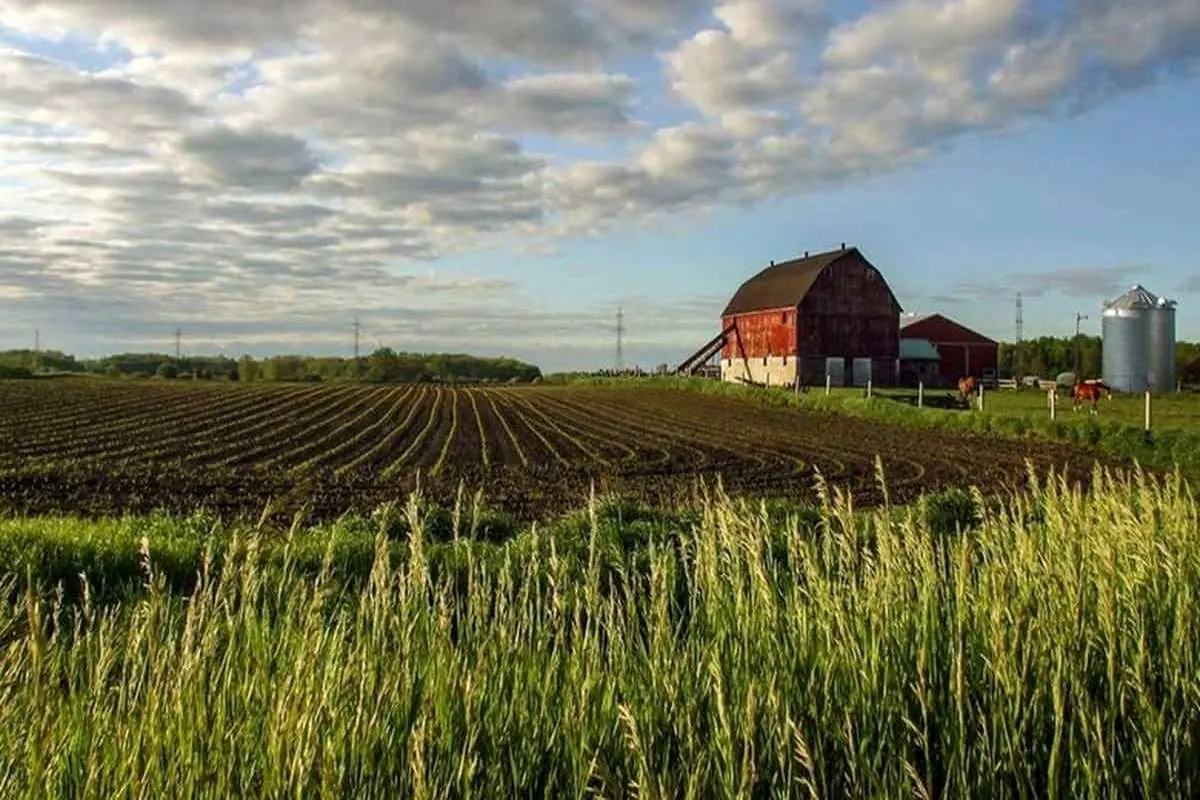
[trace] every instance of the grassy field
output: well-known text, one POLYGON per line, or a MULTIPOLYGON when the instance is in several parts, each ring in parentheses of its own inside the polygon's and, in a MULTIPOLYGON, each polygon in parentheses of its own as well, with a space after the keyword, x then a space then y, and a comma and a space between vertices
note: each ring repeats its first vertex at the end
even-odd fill
POLYGON ((998 438, 1029 440, 1027 452, 1034 455, 1047 445, 1068 444, 1086 447, 1093 452, 1169 470, 1179 468, 1194 476, 1200 476, 1200 396, 1190 394, 1155 397, 1153 431, 1145 432, 1142 423, 1140 399, 1118 398, 1103 402, 1098 415, 1072 411, 1069 399, 1060 404, 1056 420, 1050 421, 1045 396, 1035 392, 993 392, 987 395, 983 413, 974 408, 951 407, 952 390, 930 391, 928 406, 917 409, 915 392, 890 389, 878 390, 869 401, 863 389, 838 389, 826 396, 823 389, 812 389, 808 394, 796 394, 789 390, 753 388, 709 379, 668 377, 643 379, 582 379, 573 382, 596 387, 623 388, 635 384, 751 400, 765 406, 828 412, 885 423, 904 428, 966 436, 981 434, 998 438))
MULTIPOLYGON (((1200 429, 1200 394, 1188 393, 1173 393, 1152 397, 1152 429, 1200 429)), ((1043 419, 1049 419, 1049 406, 1046 393, 1035 390, 1003 390, 985 392, 985 413, 1043 419)), ((1114 393, 1112 400, 1102 400, 1098 406, 1097 419, 1106 422, 1114 422, 1141 428, 1144 423, 1144 396, 1114 393)), ((1087 407, 1081 407, 1078 412, 1073 410, 1070 396, 1060 393, 1057 412, 1060 418, 1077 418, 1087 414, 1087 407)), ((906 403, 915 402, 915 391, 885 390, 881 395, 906 403)), ((945 397, 949 390, 931 390, 930 395, 945 397)), ((862 393, 843 389, 842 393, 857 395, 862 393)))
POLYGON ((1200 784, 1200 509, 1184 483, 1100 478, 1087 499, 1051 481, 1003 504, 968 503, 969 529, 957 534, 924 505, 859 512, 829 493, 818 509, 798 516, 715 495, 688 517, 661 517, 599 502, 550 529, 533 528, 500 545, 478 542, 469 508, 435 536, 417 502, 367 521, 344 520, 318 530, 271 536, 203 520, 0 522, 0 797, 440 796, 479 797, 1196 796, 1200 784), (118 553, 133 590, 101 594, 59 567, 71 550, 92 553, 92 575, 106 575, 118 553), (20 560, 40 540, 39 557, 20 560))

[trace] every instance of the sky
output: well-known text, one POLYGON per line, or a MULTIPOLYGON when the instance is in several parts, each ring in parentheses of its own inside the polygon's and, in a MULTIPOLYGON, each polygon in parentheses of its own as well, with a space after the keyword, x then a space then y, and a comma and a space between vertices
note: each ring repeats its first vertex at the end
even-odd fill
POLYGON ((354 318, 361 320, 364 347, 516 356, 549 370, 609 367, 614 363, 617 308, 623 310, 625 361, 650 366, 678 362, 719 330, 719 311, 741 282, 770 262, 850 244, 882 270, 906 311, 941 312, 998 339, 1014 338, 1015 295, 1022 294, 1026 336, 1073 333, 1077 311, 1086 332, 1098 333, 1101 305, 1135 283, 1179 301, 1178 337, 1200 340, 1200 226, 1194 221, 1200 170, 1200 2, 1189 0, 214 0, 0 0, 0 349, 40 345, 88 356, 127 351, 170 351, 180 329, 185 353, 351 353, 354 318))

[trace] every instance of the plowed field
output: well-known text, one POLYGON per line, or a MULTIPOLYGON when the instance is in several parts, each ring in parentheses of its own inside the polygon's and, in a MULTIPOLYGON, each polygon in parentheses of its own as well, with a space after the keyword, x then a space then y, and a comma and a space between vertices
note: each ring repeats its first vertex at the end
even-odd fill
POLYGON ((833 484, 849 488, 864 505, 879 499, 873 460, 881 456, 893 499, 905 500, 924 490, 970 483, 990 488, 1023 479, 1028 456, 1041 468, 1068 466, 1084 479, 1095 455, 1070 448, 905 429, 858 419, 761 406, 734 399, 664 389, 539 387, 476 388, 152 383, 73 381, 0 383, 0 505, 25 513, 57 511, 98 514, 162 510, 186 512, 202 506, 220 512, 257 514, 273 499, 283 512, 305 507, 322 518, 404 497, 418 483, 437 499, 449 500, 461 484, 470 492, 481 488, 489 504, 527 519, 579 505, 591 489, 620 491, 660 502, 694 489, 697 477, 720 478, 729 491, 810 499, 815 468, 833 484))

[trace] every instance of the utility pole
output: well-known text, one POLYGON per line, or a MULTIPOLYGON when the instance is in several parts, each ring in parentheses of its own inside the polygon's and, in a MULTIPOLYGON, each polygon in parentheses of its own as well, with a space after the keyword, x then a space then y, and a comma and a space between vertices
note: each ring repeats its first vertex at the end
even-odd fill
POLYGON ((177 328, 175 335, 175 359, 178 364, 181 358, 181 344, 182 330, 177 328))
POLYGON ((1079 370, 1080 366, 1080 324, 1082 320, 1087 320, 1088 316, 1076 311, 1075 320, 1075 335, 1074 348, 1075 352, 1074 357, 1074 369, 1077 381, 1080 380, 1079 370))
POLYGON ((623 355, 623 337, 624 333, 623 310, 619 305, 617 312, 617 326, 616 333, 617 337, 616 346, 616 370, 618 373, 624 370, 623 355))
POLYGON ((360 376, 359 364, 360 344, 360 334, 361 328, 358 317, 356 316, 353 323, 354 339, 354 377, 357 381, 360 376))
POLYGON ((1016 293, 1016 311, 1015 328, 1016 340, 1014 356, 1014 377, 1019 380, 1023 379, 1022 366, 1023 334, 1023 299, 1021 293, 1016 293))
POLYGON ((33 369, 35 372, 40 371, 41 364, 40 361, 40 329, 35 329, 35 338, 33 360, 33 369))

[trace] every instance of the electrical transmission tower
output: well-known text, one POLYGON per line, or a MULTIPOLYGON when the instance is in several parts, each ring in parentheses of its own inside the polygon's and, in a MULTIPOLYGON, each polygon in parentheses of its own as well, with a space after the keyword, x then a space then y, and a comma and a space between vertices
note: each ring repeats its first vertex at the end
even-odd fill
POLYGON ((182 333, 181 329, 177 329, 175 333, 175 360, 178 362, 181 358, 181 341, 182 333))
POLYGON ((617 312, 616 345, 616 368, 617 372, 623 371, 624 367, 623 346, 624 324, 623 309, 619 306, 617 312))
POLYGON ((1016 317, 1015 321, 1016 335, 1016 340, 1018 343, 1023 341, 1023 301, 1022 296, 1019 292, 1016 296, 1016 317))
POLYGON ((354 379, 359 379, 360 336, 361 328, 358 317, 356 316, 353 323, 354 339, 354 379))

